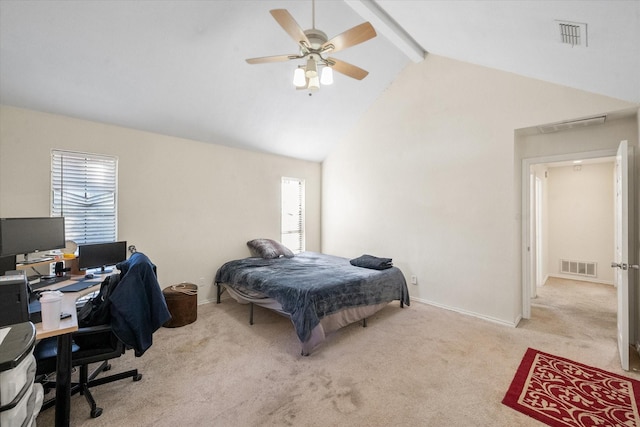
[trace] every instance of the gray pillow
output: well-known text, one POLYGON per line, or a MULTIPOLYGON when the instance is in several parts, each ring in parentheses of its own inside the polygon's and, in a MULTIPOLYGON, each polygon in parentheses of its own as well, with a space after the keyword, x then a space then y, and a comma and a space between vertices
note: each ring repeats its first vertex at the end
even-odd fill
POLYGON ((247 246, 248 246, 252 256, 267 259, 271 259, 278 258, 282 256, 288 258, 294 257, 294 253, 281 243, 271 239, 259 238, 261 239, 255 239, 247 242, 247 246))

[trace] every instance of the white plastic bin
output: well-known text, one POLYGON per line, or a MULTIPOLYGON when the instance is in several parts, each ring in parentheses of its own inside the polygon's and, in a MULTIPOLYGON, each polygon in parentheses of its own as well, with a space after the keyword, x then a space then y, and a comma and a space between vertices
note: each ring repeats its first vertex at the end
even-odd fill
POLYGON ((31 396, 28 401, 26 415, 28 423, 27 421, 24 425, 24 427, 36 427, 36 419, 39 413, 43 403, 44 393, 42 385, 34 382, 31 394, 31 396))
POLYGON ((0 372, 0 407, 9 404, 20 392, 26 384, 33 383, 36 370, 36 361, 33 354, 29 354, 14 368, 8 371, 0 372))
POLYGON ((34 380, 36 369, 36 360, 32 353, 35 343, 35 327, 30 321, 17 324, 8 325, 0 330, 2 337, 0 341, 0 427, 27 427, 33 425, 34 415, 38 413, 42 404, 42 391, 41 386, 34 386, 34 380))
POLYGON ((31 416, 28 412, 29 401, 32 397, 32 393, 34 384, 32 381, 28 386, 26 394, 22 397, 16 406, 9 410, 0 412, 0 425, 3 427, 22 427, 27 419, 31 420, 31 416))

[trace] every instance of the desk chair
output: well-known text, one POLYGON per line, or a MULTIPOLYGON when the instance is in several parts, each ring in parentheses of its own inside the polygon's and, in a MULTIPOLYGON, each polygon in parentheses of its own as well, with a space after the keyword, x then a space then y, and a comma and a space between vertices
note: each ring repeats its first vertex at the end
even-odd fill
MULTIPOLYGON (((79 393, 84 396, 90 407, 90 417, 95 418, 101 415, 103 410, 97 406, 89 388, 131 377, 134 381, 139 381, 143 376, 135 369, 100 378, 96 378, 100 373, 111 370, 110 360, 117 358, 125 353, 126 347, 113 333, 110 325, 101 325, 97 326, 84 327, 73 333, 73 338, 90 337, 99 339, 103 342, 85 350, 73 343, 72 366, 79 368, 79 382, 72 382, 71 395, 79 393), (102 363, 89 374, 89 364, 100 362, 102 363)), ((55 383, 46 379, 47 375, 56 371, 56 361, 57 343, 56 338, 48 338, 39 342, 34 351, 37 362, 36 379, 41 382, 46 391, 55 387, 55 383)), ((47 400, 43 403, 42 410, 55 405, 55 397, 47 400)))
MULTIPOLYGON (((72 385, 72 394, 82 393, 91 407, 90 416, 95 418, 101 415, 102 409, 97 406, 90 391, 91 387, 127 378, 138 381, 143 377, 136 369, 102 378, 96 378, 100 373, 110 369, 109 360, 119 357, 129 348, 134 349, 136 357, 140 356, 152 345, 152 334, 171 317, 156 277, 156 268, 144 254, 136 252, 127 260, 115 265, 121 273, 109 276, 108 283, 103 282, 97 300, 108 301, 108 323, 105 323, 104 311, 92 311, 91 316, 79 316, 79 330, 73 333, 75 343, 72 354, 72 366, 79 367, 79 382, 72 385), (89 376, 88 364, 102 362, 89 376), (103 323, 96 325, 90 324, 97 318, 103 323), (83 325, 83 318, 89 325, 83 325)), ((55 372, 57 347, 55 338, 42 340, 33 351, 37 361, 36 375, 55 372)), ((54 400, 43 403, 43 408, 51 406, 54 400)), ((45 388, 51 387, 50 383, 44 383, 45 388)))

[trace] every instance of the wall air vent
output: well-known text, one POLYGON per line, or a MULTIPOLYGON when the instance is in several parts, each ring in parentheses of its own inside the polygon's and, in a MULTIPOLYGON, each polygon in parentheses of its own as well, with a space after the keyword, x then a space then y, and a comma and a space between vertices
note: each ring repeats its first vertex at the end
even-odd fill
POLYGON ((582 276, 597 277, 597 263, 594 262, 576 261, 560 259, 560 273, 576 275, 582 276))
POLYGON ((605 115, 569 121, 561 122, 538 126, 538 130, 542 133, 549 133, 585 127, 589 126, 596 125, 604 124, 606 119, 606 115, 605 115))
POLYGON ((577 46, 586 47, 588 46, 587 39, 587 23, 582 23, 566 21, 557 21, 559 29, 560 41, 563 44, 567 44, 573 47, 577 46))

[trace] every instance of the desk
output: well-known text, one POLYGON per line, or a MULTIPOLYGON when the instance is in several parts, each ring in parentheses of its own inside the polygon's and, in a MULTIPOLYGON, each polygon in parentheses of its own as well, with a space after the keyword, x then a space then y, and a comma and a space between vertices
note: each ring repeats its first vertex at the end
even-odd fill
MULTIPOLYGON (((62 303, 62 311, 71 314, 71 317, 60 321, 60 327, 52 330, 43 330, 42 323, 35 324, 36 328, 36 340, 52 337, 57 337, 56 382, 55 423, 56 427, 69 426, 70 420, 70 413, 72 354, 72 333, 78 330, 78 326, 76 306, 76 300, 81 296, 99 289, 99 283, 92 287, 79 292, 64 293, 62 303)), ((60 282, 50 287, 50 289, 57 289, 70 284, 84 276, 78 276, 67 281, 60 282)))

